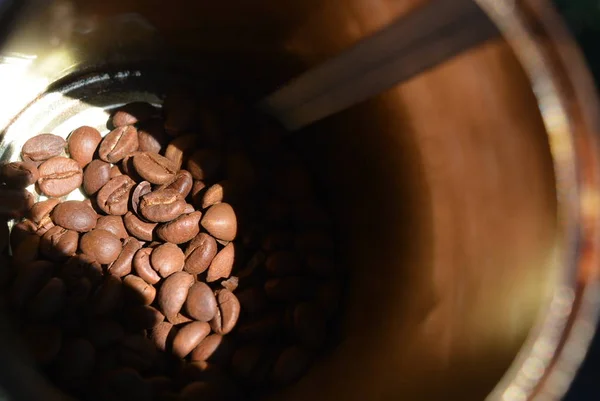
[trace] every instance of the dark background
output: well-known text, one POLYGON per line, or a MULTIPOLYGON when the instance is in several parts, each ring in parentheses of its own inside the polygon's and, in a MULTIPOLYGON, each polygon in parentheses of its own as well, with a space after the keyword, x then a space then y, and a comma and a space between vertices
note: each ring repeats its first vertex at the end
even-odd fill
MULTIPOLYGON (((553 0, 582 49, 595 80, 597 91, 600 83, 600 0, 553 0)), ((600 401, 600 335, 597 334, 595 339, 582 367, 579 372, 564 401, 600 401)))

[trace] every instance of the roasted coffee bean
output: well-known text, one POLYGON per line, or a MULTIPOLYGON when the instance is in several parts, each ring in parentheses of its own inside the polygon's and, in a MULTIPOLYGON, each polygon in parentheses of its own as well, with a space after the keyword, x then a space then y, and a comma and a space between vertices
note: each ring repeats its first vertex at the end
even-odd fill
POLYGON ((97 198, 98 205, 102 211, 108 214, 117 215, 125 215, 128 210, 128 205, 130 194, 135 184, 133 180, 125 175, 112 178, 98 193, 97 198))
POLYGON ((171 378, 164 376, 156 376, 145 379, 152 387, 153 392, 155 395, 159 395, 169 391, 173 390, 175 386, 173 381, 171 378))
POLYGON ((132 330, 139 330, 150 329, 164 321, 164 315, 154 307, 146 305, 136 304, 127 307, 124 314, 128 325, 132 330))
POLYGON ((230 199, 233 189, 228 181, 223 181, 209 187, 204 193, 201 206, 203 210, 215 204, 220 203, 227 199, 230 199))
POLYGON ((151 104, 144 102, 132 102, 121 107, 114 112, 112 116, 112 123, 114 127, 120 127, 129 125, 133 125, 137 123, 146 121, 153 117, 157 112, 155 108, 151 104))
POLYGON ((43 194, 52 197, 60 197, 68 194, 79 187, 82 183, 83 179, 83 172, 77 162, 71 159, 57 156, 47 160, 38 167, 39 174, 38 185, 43 194))
POLYGON ((86 194, 91 195, 89 196, 96 194, 104 185, 110 181, 111 170, 111 166, 109 163, 96 159, 90 162, 85 169, 83 177, 83 188, 86 194))
POLYGON ((201 322, 208 322, 214 317, 217 311, 217 302, 212 290, 209 286, 202 282, 196 282, 190 287, 185 304, 185 308, 189 316, 201 322))
POLYGON ((107 275, 102 283, 93 296, 92 303, 93 312, 100 315, 105 315, 110 313, 116 309, 120 303, 122 299, 123 285, 121 279, 111 275, 107 275))
POLYGON ((228 203, 219 203, 210 207, 203 216, 201 223, 204 228, 213 236, 218 239, 226 241, 231 241, 236 238, 237 230, 237 219, 233 208, 228 203))
POLYGON ((159 223, 148 223, 143 221, 134 214, 132 212, 128 212, 123 218, 123 220, 125 227, 129 233, 131 235, 143 241, 152 241, 154 236, 154 231, 158 224, 159 223))
POLYGON ((185 208, 184 210, 184 214, 190 214, 195 212, 196 210, 193 205, 192 205, 188 203, 185 208))
POLYGON ((17 248, 22 241, 30 235, 35 234, 37 227, 35 223, 28 219, 24 219, 14 225, 10 233, 10 245, 13 250, 17 248))
POLYGON ((123 173, 127 175, 137 183, 143 181, 143 180, 137 173, 133 164, 133 158, 138 152, 136 151, 126 156, 120 163, 120 168, 123 173))
POLYGON ((23 146, 21 153, 23 160, 44 161, 59 155, 62 153, 66 145, 66 141, 61 137, 51 134, 41 134, 28 139, 23 146))
POLYGON ((301 259, 296 253, 289 251, 279 251, 271 254, 266 260, 265 265, 268 272, 273 275, 280 276, 291 275, 301 273, 303 266, 301 259))
POLYGON ((193 183, 193 179, 191 175, 188 171, 184 170, 180 170, 175 176, 173 180, 168 183, 162 185, 157 189, 171 189, 175 190, 181 194, 182 198, 186 198, 190 193, 192 189, 193 183))
POLYGON ((87 232, 95 228, 97 221, 97 214, 92 208, 82 201, 65 201, 59 204, 53 209, 51 217, 55 224, 67 229, 73 230, 79 232, 87 232))
POLYGON ((129 237, 129 235, 124 225, 123 219, 124 218, 120 216, 111 215, 107 216, 100 216, 97 221, 95 228, 105 230, 110 232, 119 238, 123 240, 129 237))
POLYGON ((181 244, 190 241, 198 235, 200 230, 200 220, 202 216, 201 212, 197 211, 189 214, 184 214, 169 222, 159 225, 156 230, 157 237, 166 242, 171 242, 177 244, 181 244))
POLYGON ((273 312, 256 320, 248 321, 244 321, 244 323, 237 325, 236 332, 236 337, 242 341, 266 343, 274 340, 281 332, 283 319, 280 312, 273 312))
POLYGON ((140 335, 127 335, 121 339, 119 350, 121 363, 126 366, 142 371, 151 368, 157 355, 156 350, 152 342, 148 339, 140 335))
POLYGON ((193 181, 192 189, 190 193, 192 200, 193 205, 199 209, 203 209, 202 205, 203 203, 203 197, 207 189, 206 185, 203 181, 197 180, 193 181))
POLYGON ((228 365, 234 351, 234 345, 228 337, 215 334, 211 334, 204 339, 200 343, 192 352, 190 358, 193 361, 205 361, 219 365, 228 365))
POLYGON ((157 324, 158 325, 153 326, 150 332, 150 338, 153 342, 157 349, 161 351, 165 351, 171 348, 172 340, 177 330, 171 323, 165 321, 157 324), (169 342, 169 337, 171 338, 169 342))
POLYGON ((110 179, 114 178, 118 176, 123 175, 123 173, 118 165, 114 165, 111 167, 110 174, 110 179))
POLYGON ((187 162, 187 168, 194 179, 201 180, 212 180, 218 172, 221 162, 221 156, 217 150, 211 149, 197 149, 190 157, 187 162))
POLYGON ((165 278, 176 272, 183 270, 185 259, 184 253, 177 245, 170 243, 167 243, 160 245, 153 249, 150 259, 153 269, 157 271, 161 277, 165 278))
POLYGON ((131 273, 132 269, 132 264, 134 256, 137 252, 142 246, 142 243, 133 237, 129 237, 124 241, 122 250, 120 254, 116 260, 108 267, 107 272, 118 277, 123 277, 131 273))
POLYGON ((151 192, 152 192, 152 187, 149 181, 143 181, 138 183, 133 190, 131 197, 131 207, 134 212, 139 215, 139 204, 141 197, 151 192))
POLYGON ((174 179, 178 169, 176 165, 171 160, 156 153, 150 152, 138 152, 133 158, 133 165, 139 175, 150 183, 159 185, 169 183, 174 179))
POLYGON ((62 332, 57 326, 45 324, 26 325, 21 332, 22 339, 36 362, 42 365, 46 365, 54 361, 56 357, 59 353, 62 345, 62 332))
POLYGON ((81 338, 76 338, 64 344, 57 359, 56 373, 60 380, 73 380, 77 378, 85 378, 91 374, 95 364, 96 351, 92 344, 88 340, 81 338))
POLYGON ((326 317, 321 307, 314 304, 304 302, 299 304, 293 309, 292 320, 294 337, 304 346, 310 349, 320 348, 324 342, 327 329, 327 322, 326 317))
POLYGON ((50 215, 52 211, 60 202, 57 198, 52 198, 47 200, 35 203, 29 211, 28 215, 31 220, 35 223, 39 225, 46 221, 50 220, 50 215))
POLYGON ((161 311, 170 322, 174 321, 185 302, 188 294, 189 288, 194 284, 194 276, 182 271, 174 273, 168 277, 164 281, 158 292, 157 300, 158 302, 158 306, 161 311))
POLYGON ((13 162, 2 165, 0 169, 0 181, 4 183, 9 188, 24 188, 35 183, 38 180, 39 176, 38 168, 34 162, 26 161, 21 162, 13 162))
POLYGON ((133 261, 133 267, 137 275, 143 279, 150 284, 155 284, 159 282, 161 278, 158 274, 152 267, 150 260, 150 256, 153 251, 153 248, 141 248, 135 255, 133 261))
POLYGON ((71 133, 68 139, 68 148, 70 157, 79 163, 80 167, 84 167, 91 162, 98 147, 102 139, 100 132, 94 128, 87 126, 83 126, 78 128, 71 133))
POLYGON ((166 133, 164 126, 164 121, 160 119, 151 119, 140 124, 138 131, 138 139, 140 151, 148 152, 161 153, 166 147, 170 139, 166 133))
POLYGON ((232 359, 232 369, 235 375, 248 380, 258 369, 257 368, 263 357, 263 351, 259 346, 253 345, 247 345, 236 350, 232 359))
POLYGON ((300 378, 308 368, 312 361, 313 357, 309 352, 299 347, 293 346, 283 351, 275 363, 271 377, 273 381, 279 385, 286 385, 292 383, 300 378))
POLYGON ((139 143, 136 128, 132 126, 123 126, 115 129, 105 136, 100 144, 98 152, 100 159, 110 163, 116 163, 120 161, 128 155, 138 150, 139 143))
POLYGON ((213 259, 208 269, 206 280, 208 282, 213 282, 218 280, 222 278, 228 278, 230 275, 232 270, 235 257, 235 248, 233 243, 229 243, 220 251, 217 254, 213 259))
POLYGON ((162 190, 158 190, 145 195, 142 198, 139 205, 139 211, 143 217, 150 221, 159 223, 171 221, 179 216, 184 212, 186 205, 185 201, 177 191, 169 189, 162 190))
POLYGON ((47 321, 51 319, 64 307, 66 300, 66 285, 62 279, 55 277, 49 280, 46 284, 31 301, 28 306, 28 315, 32 320, 43 321, 47 321))
POLYGON ((34 205, 34 197, 30 192, 24 189, 5 189, 0 192, 0 218, 5 220, 8 219, 19 219, 24 216, 29 209, 34 205))
POLYGON ((39 260, 41 261, 35 261, 19 268, 15 279, 10 290, 10 298, 13 305, 18 309, 22 307, 28 301, 39 292, 50 279, 54 269, 54 264, 50 262, 39 260))
POLYGON ((152 390, 150 386, 135 369, 119 367, 107 373, 102 379, 95 399, 100 400, 131 401, 147 401, 153 399, 152 390))
POLYGON ((40 250, 41 254, 52 260, 59 261, 65 260, 76 253, 79 240, 79 236, 77 232, 59 226, 55 226, 48 230, 43 236, 40 242, 40 250))
POLYGON ((98 318, 91 321, 88 326, 87 337, 95 347, 105 347, 114 344, 123 338, 125 334, 123 327, 117 321, 106 318, 98 318))
POLYGON ((227 279, 228 280, 224 280, 220 283, 222 287, 227 289, 232 292, 236 290, 239 285, 239 278, 235 276, 232 276, 227 279))
POLYGON ((186 259, 184 269, 191 274, 199 274, 205 271, 210 265, 217 252, 217 244, 213 237, 205 233, 200 233, 190 242, 186 249, 185 254, 186 259))
POLYGON ((198 135, 194 134, 189 134, 187 135, 179 136, 169 143, 165 151, 165 157, 171 160, 175 165, 178 170, 182 168, 181 167, 193 150, 197 147, 199 140, 198 135))
POLYGON ((218 308, 215 317, 209 322, 214 332, 221 335, 227 334, 232 331, 236 324, 239 317, 240 309, 240 304, 236 296, 225 288, 217 291, 216 295, 218 308))
POLYGON ((135 275, 129 275, 123 279, 123 283, 125 286, 125 294, 130 303, 140 303, 144 305, 150 305, 154 301, 156 294, 156 289, 152 285, 147 283, 141 278, 135 275))
POLYGON ((275 301, 291 302, 299 300, 307 300, 312 298, 316 291, 316 282, 304 277, 291 276, 267 280, 264 287, 266 293, 269 298, 275 301))
POLYGON ((173 339, 172 351, 178 358, 184 358, 203 340, 209 335, 211 329, 209 324, 204 322, 192 322, 180 327, 173 339))
POLYGON ((115 261, 118 257, 122 249, 121 240, 113 234, 107 231, 99 229, 95 229, 83 235, 81 239, 80 247, 82 252, 102 264, 109 264, 115 261))

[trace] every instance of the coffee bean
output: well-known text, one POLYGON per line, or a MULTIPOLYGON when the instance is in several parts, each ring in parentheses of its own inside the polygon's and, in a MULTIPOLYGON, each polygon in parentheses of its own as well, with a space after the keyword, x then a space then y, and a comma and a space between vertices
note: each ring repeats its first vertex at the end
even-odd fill
POLYGON ((126 335, 120 342, 120 360, 123 365, 142 371, 151 368, 157 355, 156 354, 156 350, 152 342, 148 339, 140 335, 134 335, 126 335))
POLYGON ((154 307, 146 305, 136 304, 127 307, 124 313, 128 327, 132 330, 143 330, 152 328, 164 321, 164 315, 154 307))
POLYGON ((227 181, 223 181, 209 187, 204 193, 201 206, 203 210, 215 204, 223 202, 225 198, 229 199, 233 190, 229 182, 227 181))
POLYGON ((143 181, 136 185, 132 193, 131 200, 131 207, 134 212, 139 215, 139 204, 141 197, 151 192, 152 192, 152 187, 149 181, 143 181))
POLYGON ((0 219, 19 219, 24 216, 29 209, 33 206, 34 202, 33 195, 28 191, 24 189, 5 189, 0 192, 0 219))
POLYGON ((83 179, 83 172, 76 161, 63 157, 58 156, 47 160, 39 166, 39 174, 38 185, 43 194, 52 197, 60 197, 68 194, 79 187, 82 183, 83 179))
POLYGON ((209 322, 214 332, 221 335, 227 334, 232 331, 236 324, 239 317, 240 309, 240 304, 236 296, 225 288, 217 291, 216 297, 218 306, 216 316, 209 322))
POLYGON ((245 379, 249 379, 258 369, 257 368, 263 356, 263 350, 259 347, 255 345, 247 345, 235 351, 232 360, 232 370, 236 375, 245 379))
POLYGON ((59 353, 62 345, 62 332, 57 326, 45 324, 34 324, 32 325, 27 325, 22 329, 21 334, 23 340, 31 354, 37 363, 41 365, 46 365, 52 362, 59 353))
POLYGON ((66 299, 66 285, 62 279, 55 277, 49 280, 46 284, 31 301, 28 306, 28 312, 29 316, 32 320, 43 321, 47 321, 51 319, 64 307, 66 299))
POLYGON ((171 242, 177 244, 181 244, 190 241, 199 234, 200 228, 200 220, 202 216, 201 212, 197 211, 189 214, 184 214, 169 222, 159 225, 156 230, 157 237, 166 242, 171 242))
POLYGON ((156 118, 141 123, 138 130, 139 151, 161 153, 166 147, 170 139, 167 135, 164 126, 164 121, 156 118))
POLYGON ((12 250, 13 258, 13 262, 16 266, 26 264, 35 261, 38 257, 39 245, 41 241, 41 237, 35 234, 28 234, 19 241, 16 246, 11 246, 12 250))
POLYGON ((123 175, 112 179, 98 192, 97 199, 98 205, 102 211, 108 214, 117 215, 125 215, 128 210, 129 197, 135 183, 129 176, 123 175))
POLYGON ((209 335, 211 329, 209 324, 204 322, 193 322, 185 325, 180 328, 179 329, 173 340, 172 350, 175 355, 180 358, 184 358, 203 340, 209 335))
POLYGON ((183 164, 187 159, 193 150, 197 147, 199 140, 198 134, 189 134, 187 135, 179 136, 169 143, 165 151, 165 157, 171 160, 175 165, 178 170, 180 169, 183 164))
POLYGON ((231 359, 234 349, 232 342, 226 337, 216 334, 211 334, 204 339, 200 343, 192 352, 190 358, 193 361, 207 361, 219 365, 227 365, 231 359))
POLYGON ((124 223, 125 227, 129 233, 140 240, 145 241, 152 241, 154 236, 154 231, 158 224, 159 223, 149 223, 145 222, 140 219, 134 214, 132 212, 128 212, 123 218, 124 223))
POLYGON ((41 134, 28 139, 23 146, 21 154, 24 160, 40 161, 44 161, 59 155, 62 153, 66 145, 66 141, 61 137, 51 134, 41 134))
POLYGON ((185 263, 185 257, 183 252, 177 245, 170 243, 165 243, 153 249, 150 260, 153 269, 157 271, 161 277, 165 278, 176 272, 182 271, 185 263))
POLYGON ((105 315, 110 313, 118 307, 122 299, 123 285, 121 279, 111 275, 107 275, 93 296, 92 303, 93 312, 100 315, 105 315))
POLYGON ((111 167, 110 174, 110 179, 114 178, 118 176, 123 175, 123 173, 118 165, 114 165, 111 167))
POLYGON ((192 154, 187 162, 187 168, 194 179, 201 180, 210 180, 214 178, 219 169, 221 162, 221 157, 218 151, 211 149, 198 149, 192 154))
POLYGON ((47 200, 38 202, 33 205, 28 214, 30 219, 35 223, 39 225, 46 221, 50 220, 50 215, 52 211, 60 202, 58 199, 52 198, 47 200))
POLYGON ((18 309, 22 307, 28 301, 36 295, 51 278, 54 268, 54 264, 46 261, 34 261, 24 266, 20 267, 11 288, 10 299, 12 304, 18 309))
POLYGON ((181 194, 182 198, 186 198, 190 193, 192 189, 193 183, 193 179, 191 175, 188 171, 184 170, 179 170, 176 174, 174 178, 169 182, 160 186, 158 189, 171 189, 175 190, 181 194))
POLYGON ((296 274, 300 273, 304 267, 300 258, 296 253, 289 251, 279 251, 271 254, 266 260, 265 265, 268 272, 273 275, 282 276, 296 274))
POLYGON ((102 264, 109 264, 115 261, 119 255, 122 249, 121 241, 113 234, 107 231, 99 229, 95 229, 83 235, 80 246, 82 252, 102 264))
POLYGON ((70 156, 73 159, 83 168, 91 162, 98 147, 102 139, 100 132, 94 128, 87 126, 83 126, 78 128, 71 133, 68 139, 68 148, 70 156))
POLYGON ((143 279, 150 284, 155 284, 159 282, 161 278, 158 274, 152 267, 150 260, 150 256, 153 251, 153 248, 141 248, 135 255, 133 261, 133 267, 137 275, 143 279))
POLYGON ((232 276, 227 279, 228 280, 224 280, 221 282, 221 286, 227 289, 232 292, 233 292, 238 288, 239 284, 239 278, 235 276, 232 276))
POLYGON ((157 112, 153 106, 145 102, 132 102, 121 107, 113 113, 112 118, 113 127, 119 127, 137 124, 135 123, 146 121, 153 117, 157 112))
POLYGON ((192 199, 192 203, 199 209, 203 209, 202 205, 203 203, 203 197, 207 189, 206 185, 203 181, 197 180, 193 181, 192 189, 190 193, 192 199))
POLYGON ((132 264, 134 256, 137 252, 142 246, 142 243, 133 237, 129 237, 124 241, 122 250, 120 254, 114 262, 108 267, 107 272, 118 277, 123 277, 131 273, 132 269, 132 264))
POLYGON ((315 349, 320 347, 324 344, 327 327, 327 322, 326 317, 321 307, 310 303, 304 302, 299 304, 294 308, 292 317, 294 336, 299 342, 301 344, 310 349, 315 349))
POLYGON ((150 337, 157 349, 161 351, 165 351, 171 348, 173 338, 178 330, 170 323, 166 321, 156 324, 158 325, 153 326, 150 332, 150 337))
POLYGON ((138 146, 139 146, 136 127, 131 126, 123 126, 115 129, 105 136, 100 144, 98 152, 100 159, 110 163, 116 163, 120 161, 128 155, 138 150, 138 146))
POLYGON ((246 317, 254 317, 263 313, 267 309, 269 302, 263 289, 258 287, 251 287, 240 291, 236 294, 241 305, 241 309, 243 313, 246 317))
POLYGON ((160 395, 166 392, 173 390, 175 386, 173 381, 171 378, 164 376, 156 376, 145 379, 152 387, 153 393, 156 395, 160 395))
POLYGON ((162 190, 158 190, 145 195, 142 198, 139 205, 139 211, 143 217, 150 221, 159 223, 171 221, 179 216, 184 212, 186 205, 185 201, 177 191, 169 189, 162 190))
POLYGON ((123 327, 117 322, 113 320, 105 318, 98 318, 91 321, 88 326, 87 337, 95 347, 105 347, 115 343, 122 339, 125 333, 123 327))
POLYGON ((96 352, 94 347, 88 340, 80 338, 76 338, 67 342, 63 346, 57 359, 56 373, 60 380, 73 380, 76 378, 86 377, 91 374, 95 363, 96 352))
POLYGON ((205 271, 210 265, 210 264, 217 253, 217 244, 213 237, 205 233, 200 233, 190 242, 186 249, 185 254, 186 259, 184 269, 191 274, 199 274, 205 271))
POLYGON ((119 367, 107 373, 102 379, 98 388, 97 400, 133 401, 148 401, 153 399, 152 389, 148 383, 146 383, 139 373, 135 369, 119 367))
POLYGON ((38 168, 34 162, 24 161, 22 162, 15 162, 4 164, 0 169, 0 181, 6 184, 7 188, 24 188, 35 183, 38 180, 39 176, 38 168))
POLYGON ((153 184, 165 184, 171 182, 174 178, 178 170, 177 166, 169 159, 153 152, 139 152, 133 158, 133 165, 139 175, 146 180, 153 184))
POLYGON ((188 203, 185 208, 183 214, 187 214, 186 215, 196 212, 196 210, 193 205, 192 205, 188 203))
POLYGON ((273 369, 272 378, 278 385, 286 385, 292 383, 300 378, 308 368, 312 361, 313 357, 309 352, 299 347, 293 346, 284 350, 279 357, 276 362, 273 369))
POLYGON ((65 260, 76 253, 79 240, 79 236, 77 232, 59 226, 55 226, 48 230, 43 236, 40 242, 40 250, 41 254, 52 260, 59 261, 65 260))
POLYGON ((201 222, 202 226, 212 235, 216 238, 227 241, 231 241, 236 238, 237 230, 237 221, 235 213, 232 207, 226 203, 218 203, 209 208, 204 215, 201 222))
POLYGON ((51 217, 54 223, 64 228, 80 232, 87 232, 95 228, 97 220, 97 214, 92 208, 83 202, 82 201, 63 201, 53 209, 51 217))
POLYGON ((123 240, 129 237, 129 235, 124 225, 123 218, 124 217, 113 215, 107 216, 100 216, 97 221, 95 229, 101 229, 110 232, 119 238, 123 240))
POLYGON ((208 282, 213 282, 219 279, 224 278, 228 278, 230 275, 232 270, 235 257, 235 249, 233 243, 229 243, 220 251, 217 254, 212 261, 208 269, 206 280, 208 282))
POLYGON ((190 287, 185 304, 185 308, 190 317, 202 322, 208 322, 215 316, 217 309, 217 302, 212 290, 209 286, 202 282, 196 282, 190 287))
POLYGON ((85 169, 83 177, 83 188, 86 194, 91 195, 89 196, 96 194, 111 178, 111 165, 101 160, 95 159, 90 162, 85 169))
POLYGON ((24 239, 30 235, 35 233, 37 229, 37 225, 29 219, 25 219, 13 225, 10 235, 10 245, 13 250, 18 247, 18 246, 24 239))
POLYGON ((277 312, 270 313, 256 320, 248 321, 244 321, 244 323, 238 325, 236 329, 237 337, 238 338, 243 341, 267 343, 276 339, 279 334, 280 336, 282 329, 282 318, 281 313, 277 311, 277 312))
POLYGON ((135 275, 130 274, 123 279, 123 283, 125 286, 125 294, 130 303, 140 303, 144 305, 150 305, 154 301, 156 294, 156 289, 152 285, 147 283, 141 278, 135 275))
POLYGON ((158 299, 158 307, 171 323, 177 316, 186 300, 189 289, 194 284, 194 276, 182 271, 174 273, 168 277, 164 281, 158 292, 157 301, 158 299))

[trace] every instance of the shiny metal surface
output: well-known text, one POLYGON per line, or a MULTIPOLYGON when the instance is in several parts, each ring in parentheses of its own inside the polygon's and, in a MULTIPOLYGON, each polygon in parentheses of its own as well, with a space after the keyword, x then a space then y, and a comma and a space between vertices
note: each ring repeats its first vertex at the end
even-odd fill
MULTIPOLYGON (((423 72, 366 101, 299 132, 295 139, 324 189, 322 196, 333 206, 339 242, 352 277, 347 299, 343 342, 298 384, 278 396, 286 401, 373 400, 502 400, 559 399, 586 349, 597 316, 598 254, 598 183, 596 99, 571 39, 565 34, 545 2, 477 0, 505 37, 491 40, 423 72)), ((33 9, 18 26, 3 51, 0 72, 0 127, 9 127, 2 140, 1 159, 13 159, 20 143, 41 130, 53 130, 64 135, 83 118, 101 126, 107 109, 135 97, 160 102, 162 78, 145 80, 155 71, 180 71, 177 80, 200 86, 226 81, 250 98, 260 99, 292 78, 310 70, 428 2, 423 0, 314 0, 279 2, 265 0, 249 4, 236 0, 209 3, 173 0, 167 8, 155 1, 64 1, 33 9), (104 75, 108 70, 126 74, 104 75)), ((24 384, 0 373, 0 384, 15 394, 22 390, 31 399, 47 399, 48 392, 36 393, 31 375, 24 384)), ((26 371, 25 364, 7 343, 0 340, 0 351, 16 364, 12 371, 26 371)))

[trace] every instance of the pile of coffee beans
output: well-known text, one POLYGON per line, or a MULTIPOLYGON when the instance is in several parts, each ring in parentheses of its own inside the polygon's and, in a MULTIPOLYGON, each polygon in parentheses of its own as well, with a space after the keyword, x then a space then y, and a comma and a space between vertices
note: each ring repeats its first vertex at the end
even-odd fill
POLYGON ((112 113, 105 137, 94 127, 83 126, 74 130, 67 139, 47 133, 32 137, 22 146, 21 161, 5 164, 0 171, 4 193, 25 188, 21 203, 10 204, 13 221, 7 262, 0 276, 7 310, 38 367, 62 390, 84 400, 234 400, 250 398, 295 382, 333 343, 343 277, 335 262, 331 222, 308 171, 277 125, 226 98, 215 100, 216 108, 181 91, 166 98, 162 108, 142 102, 127 104, 112 113))

